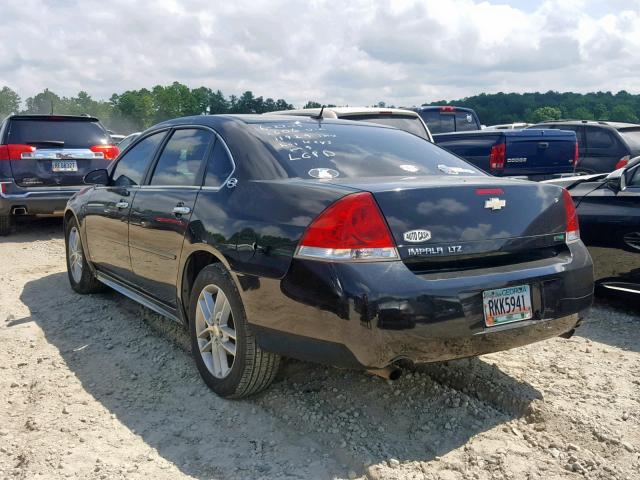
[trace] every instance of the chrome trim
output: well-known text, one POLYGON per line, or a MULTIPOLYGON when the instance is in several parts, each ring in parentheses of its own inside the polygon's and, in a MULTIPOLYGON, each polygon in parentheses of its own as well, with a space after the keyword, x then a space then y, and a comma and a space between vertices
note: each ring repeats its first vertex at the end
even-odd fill
POLYGON ((177 206, 173 208, 173 213, 179 215, 186 215, 190 213, 191 213, 191 208, 187 206, 177 206))
POLYGON ((201 187, 197 186, 187 186, 165 185, 142 185, 138 187, 138 188, 146 190, 163 189, 175 189, 196 190, 200 190, 201 187))
MULTIPOLYGON (((68 189, 68 187, 52 187, 45 190, 41 190, 35 191, 31 190, 24 193, 3 193, 0 187, 0 198, 9 199, 22 199, 27 198, 34 195, 37 196, 45 196, 53 194, 73 194, 78 192, 83 188, 82 186, 75 189, 68 189)), ((12 182, 0 182, 1 183, 7 185, 16 185, 12 182)))
POLYGON ((104 152, 94 152, 89 149, 81 149, 77 148, 75 149, 37 149, 32 152, 23 152, 20 159, 27 160, 85 160, 104 159, 104 152))
POLYGON ((150 309, 159 314, 179 323, 182 323, 180 319, 169 311, 153 302, 145 296, 134 291, 123 285, 119 282, 100 272, 96 272, 96 277, 99 281, 134 301, 150 309))

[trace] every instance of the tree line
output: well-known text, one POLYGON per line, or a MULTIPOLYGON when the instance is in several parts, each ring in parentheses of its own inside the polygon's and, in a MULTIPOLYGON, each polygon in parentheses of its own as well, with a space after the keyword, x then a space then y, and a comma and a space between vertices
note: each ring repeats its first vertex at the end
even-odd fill
MULTIPOLYGON (((205 87, 191 88, 178 82, 165 86, 157 85, 149 89, 129 90, 119 94, 115 93, 107 100, 93 99, 85 90, 72 97, 61 96, 48 89, 22 100, 18 93, 6 86, 0 89, 0 120, 11 113, 25 113, 48 114, 52 112, 60 114, 88 114, 99 118, 107 127, 118 133, 127 133, 141 130, 166 119, 190 115, 232 113, 261 113, 294 108, 292 104, 283 99, 264 98, 247 91, 238 96, 234 95, 226 96, 220 91, 205 87)), ((621 91, 615 94, 610 92, 580 93, 550 91, 545 93, 511 93, 481 94, 456 100, 431 102, 422 105, 455 105, 473 108, 478 114, 483 124, 488 125, 503 123, 524 122, 534 123, 546 120, 563 119, 607 120, 637 123, 640 118, 640 96, 621 91)), ((310 100, 302 108, 321 107, 320 103, 310 100)), ((381 107, 387 106, 382 100, 374 105, 381 107)))
POLYGON ((611 92, 598 92, 582 94, 578 93, 549 91, 545 93, 511 93, 481 94, 457 100, 432 102, 423 105, 454 105, 472 108, 476 111, 482 123, 486 125, 519 122, 536 123, 540 121, 566 119, 612 121, 638 123, 640 118, 640 95, 631 94, 623 90, 615 94, 611 92))

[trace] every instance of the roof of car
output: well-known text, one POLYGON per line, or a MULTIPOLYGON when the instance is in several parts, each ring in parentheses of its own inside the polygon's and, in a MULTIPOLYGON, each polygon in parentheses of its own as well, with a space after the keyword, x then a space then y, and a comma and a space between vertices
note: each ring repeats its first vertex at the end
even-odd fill
POLYGON ((335 113, 337 117, 341 117, 361 115, 389 114, 393 115, 418 116, 417 113, 411 110, 394 108, 368 107, 325 107, 324 109, 320 108, 299 109, 270 112, 265 113, 264 115, 282 115, 305 116, 317 116, 323 109, 323 117, 327 118, 327 114, 331 112, 335 113))
POLYGON ((16 119, 21 120, 25 119, 32 120, 75 120, 96 121, 100 121, 95 117, 87 115, 66 115, 52 114, 48 115, 42 114, 15 114, 8 117, 10 119, 16 119))
POLYGON ((538 123, 537 125, 548 124, 558 124, 575 125, 579 125, 608 126, 617 129, 623 129, 636 127, 640 127, 640 124, 621 122, 600 121, 592 120, 551 120, 538 123))

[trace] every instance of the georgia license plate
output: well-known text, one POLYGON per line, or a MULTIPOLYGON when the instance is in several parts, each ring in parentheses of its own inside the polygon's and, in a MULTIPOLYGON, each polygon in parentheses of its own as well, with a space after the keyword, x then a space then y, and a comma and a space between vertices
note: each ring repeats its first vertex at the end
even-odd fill
POLYGON ((525 320, 532 318, 532 313, 530 289, 530 285, 522 285, 498 289, 483 291, 483 303, 485 323, 486 326, 495 326, 503 324, 525 320))
POLYGON ((78 169, 76 160, 54 160, 52 163, 52 172, 77 172, 78 169))

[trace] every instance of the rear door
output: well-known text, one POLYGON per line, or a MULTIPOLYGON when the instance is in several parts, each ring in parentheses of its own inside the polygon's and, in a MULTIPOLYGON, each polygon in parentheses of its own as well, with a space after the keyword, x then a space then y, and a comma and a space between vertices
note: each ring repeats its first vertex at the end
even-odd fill
POLYGON ((90 171, 101 168, 107 168, 118 153, 117 147, 113 146, 107 132, 95 118, 87 117, 45 116, 17 116, 11 118, 8 124, 4 142, 12 153, 10 162, 13 179, 20 187, 71 186, 82 185, 83 176, 90 171))
POLYGON ((126 281, 130 281, 132 277, 128 242, 129 236, 128 220, 131 207, 155 155, 167 132, 165 130, 147 136, 125 153, 118 161, 111 176, 112 180, 110 186, 95 186, 85 206, 85 225, 88 248, 91 260, 98 268, 126 281))
POLYGON ((174 130, 166 143, 146 184, 136 193, 129 219, 129 246, 133 271, 136 285, 150 295, 170 306, 176 306, 176 284, 178 268, 184 237, 189 225, 192 212, 201 186, 207 158, 215 142, 215 134, 209 129, 190 127, 174 130))

